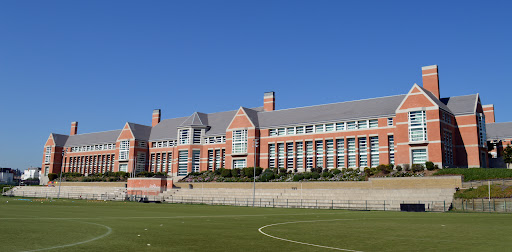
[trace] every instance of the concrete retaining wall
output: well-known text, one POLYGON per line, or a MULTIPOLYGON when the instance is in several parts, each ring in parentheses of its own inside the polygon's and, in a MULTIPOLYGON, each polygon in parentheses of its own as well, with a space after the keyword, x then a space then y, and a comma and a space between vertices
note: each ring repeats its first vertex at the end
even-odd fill
MULTIPOLYGON (((392 178, 370 178, 369 181, 348 181, 304 182, 256 182, 256 189, 341 189, 436 189, 434 188, 440 189, 444 188, 449 189, 453 189, 457 187, 462 188, 462 176, 433 176, 431 177, 414 177, 392 178)), ((188 189, 191 184, 193 188, 208 188, 251 189, 253 188, 253 183, 249 182, 215 182, 199 183, 177 182, 174 185, 179 188, 188 189)))

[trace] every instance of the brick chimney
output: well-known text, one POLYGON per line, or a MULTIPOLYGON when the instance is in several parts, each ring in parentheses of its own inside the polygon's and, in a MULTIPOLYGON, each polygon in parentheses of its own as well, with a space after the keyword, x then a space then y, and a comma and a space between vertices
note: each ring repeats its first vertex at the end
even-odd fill
POLYGON ((160 109, 155 109, 153 110, 152 119, 152 127, 156 126, 160 121, 161 117, 161 113, 160 109))
POLYGON ((488 104, 490 105, 484 105, 482 106, 485 117, 485 122, 488 123, 495 123, 495 119, 494 106, 493 104, 488 104))
POLYGON ((438 72, 438 66, 436 65, 432 65, 430 66, 426 66, 422 67, 423 87, 425 89, 429 91, 433 94, 439 99, 440 99, 439 81, 438 72))
POLYGON ((72 136, 77 134, 78 122, 74 121, 76 122, 72 122, 71 125, 70 135, 72 136))
POLYGON ((265 92, 264 95, 264 107, 263 105, 264 111, 274 111, 275 109, 275 92, 271 91, 273 92, 265 92))

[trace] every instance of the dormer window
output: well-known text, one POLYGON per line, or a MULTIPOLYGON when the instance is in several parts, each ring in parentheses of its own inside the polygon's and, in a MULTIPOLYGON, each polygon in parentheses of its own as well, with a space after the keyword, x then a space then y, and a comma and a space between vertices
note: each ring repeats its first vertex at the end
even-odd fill
POLYGON ((179 132, 179 144, 182 145, 189 144, 190 142, 190 130, 188 129, 180 129, 179 132))

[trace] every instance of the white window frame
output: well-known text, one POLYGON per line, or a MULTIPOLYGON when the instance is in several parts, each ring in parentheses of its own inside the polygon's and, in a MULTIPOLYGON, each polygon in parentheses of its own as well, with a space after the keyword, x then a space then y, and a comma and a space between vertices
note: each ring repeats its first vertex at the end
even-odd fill
POLYGON ((417 111, 411 111, 408 113, 409 137, 409 141, 412 142, 422 142, 427 141, 427 126, 426 111, 424 110, 419 110, 417 111), (416 120, 416 119, 419 115, 420 117, 420 121, 416 120))
POLYGON ((248 145, 248 133, 247 129, 243 129, 239 130, 236 130, 232 131, 232 153, 235 154, 243 154, 247 153, 248 145))

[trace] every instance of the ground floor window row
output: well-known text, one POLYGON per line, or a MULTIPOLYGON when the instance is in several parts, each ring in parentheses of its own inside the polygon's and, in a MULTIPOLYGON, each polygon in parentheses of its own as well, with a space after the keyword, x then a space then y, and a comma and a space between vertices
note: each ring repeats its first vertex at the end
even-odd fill
MULTIPOLYGON (((333 169, 338 168, 374 167, 380 164, 379 140, 378 136, 372 136, 370 137, 365 137, 329 140, 320 140, 299 142, 268 144, 269 151, 268 166, 269 168, 308 169, 318 167, 333 169)), ((388 163, 394 164, 394 139, 391 134, 388 138, 388 150, 389 158, 388 163)))
POLYGON ((90 174, 110 172, 114 172, 114 168, 115 154, 107 154, 105 155, 94 155, 82 156, 66 157, 64 161, 65 165, 67 164, 69 166, 64 167, 64 171, 75 172, 83 174, 90 174))
MULTIPOLYGON (((173 163, 177 164, 177 170, 178 176, 184 176, 188 174, 188 164, 191 163, 192 165, 192 172, 200 172, 200 160, 201 154, 200 150, 192 150, 191 157, 189 157, 189 150, 179 150, 178 153, 177 160, 173 163)), ((163 152, 161 153, 151 153, 149 163, 149 171, 152 172, 172 173, 173 157, 173 152, 163 152)), ((220 168, 225 166, 225 149, 218 149, 216 150, 208 150, 208 170, 212 170, 220 168)), ((145 160, 141 157, 140 161, 141 167, 145 160)))

